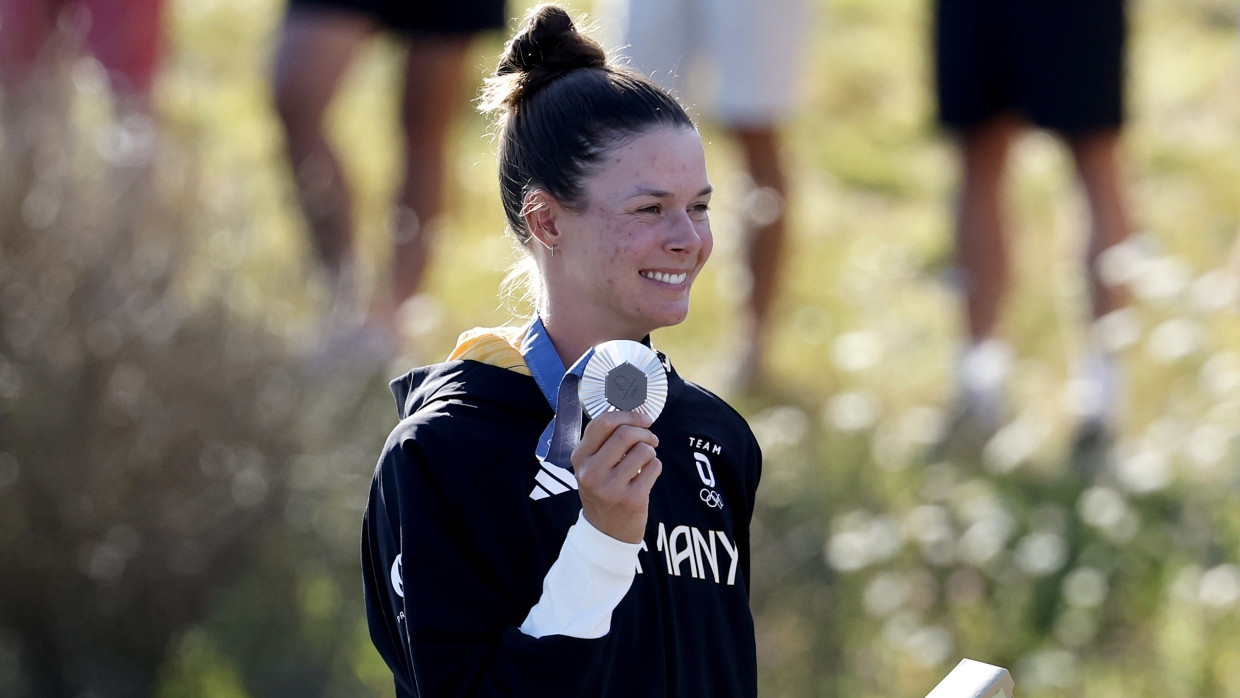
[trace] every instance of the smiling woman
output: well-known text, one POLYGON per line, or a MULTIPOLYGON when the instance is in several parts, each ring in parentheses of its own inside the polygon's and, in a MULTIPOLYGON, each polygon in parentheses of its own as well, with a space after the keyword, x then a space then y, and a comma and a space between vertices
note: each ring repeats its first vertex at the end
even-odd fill
POLYGON ((713 245, 706 208, 711 197, 702 145, 696 132, 689 127, 672 125, 628 138, 612 150, 607 167, 585 177, 584 202, 566 207, 545 191, 533 188, 525 200, 536 203, 526 221, 537 244, 532 246, 541 272, 540 316, 567 363, 601 341, 618 338, 640 340, 656 328, 677 324, 687 317, 691 284, 708 258, 713 245))
POLYGON ((377 468, 363 526, 364 582, 372 639, 394 673, 398 695, 755 696, 756 652, 750 597, 749 530, 761 465, 761 452, 746 422, 717 396, 680 378, 666 357, 649 349, 649 333, 687 318, 690 289, 714 247, 707 212, 712 193, 700 137, 682 107, 661 87, 626 67, 608 63, 600 45, 580 35, 563 9, 536 7, 506 49, 483 102, 498 114, 501 193, 509 230, 533 264, 537 314, 521 326, 470 330, 446 362, 418 369, 392 382, 402 420, 389 438, 377 468), (622 392, 625 399, 585 420, 579 396, 622 392), (661 410, 649 408, 648 399, 665 400, 661 410), (613 368, 600 380, 598 362, 613 368))

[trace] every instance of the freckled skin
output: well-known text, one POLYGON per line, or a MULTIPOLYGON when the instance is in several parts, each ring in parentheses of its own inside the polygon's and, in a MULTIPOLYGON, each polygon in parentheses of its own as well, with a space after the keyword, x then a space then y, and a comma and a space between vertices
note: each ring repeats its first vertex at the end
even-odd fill
POLYGON ((606 339, 624 338, 638 340, 657 328, 680 324, 688 314, 690 287, 711 253, 713 242, 707 212, 711 192, 700 137, 691 128, 659 127, 617 144, 605 167, 585 178, 585 199, 575 210, 557 207, 555 222, 557 255, 543 260, 547 299, 546 323, 558 346, 567 332, 587 346, 606 339), (656 280, 650 274, 672 275, 672 279, 656 280))

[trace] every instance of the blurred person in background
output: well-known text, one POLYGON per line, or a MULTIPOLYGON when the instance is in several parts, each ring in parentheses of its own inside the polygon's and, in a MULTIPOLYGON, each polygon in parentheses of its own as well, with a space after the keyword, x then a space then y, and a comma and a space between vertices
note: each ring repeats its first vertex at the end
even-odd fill
POLYGON ((469 45, 479 32, 501 28, 506 20, 504 0, 464 0, 448 3, 412 3, 393 0, 290 0, 274 60, 274 96, 301 205, 317 258, 327 276, 332 301, 328 328, 349 333, 359 329, 358 319, 364 317, 362 339, 377 339, 383 354, 400 344, 402 306, 420 291, 443 205, 448 138, 453 116, 462 103, 469 45), (392 248, 390 287, 363 311, 356 276, 352 197, 342 164, 327 128, 328 109, 358 51, 379 32, 386 30, 401 36, 404 47, 403 83, 400 89, 403 177, 396 190, 391 222, 392 248))
POLYGON ((739 148, 748 190, 741 198, 739 225, 748 280, 746 315, 747 327, 737 334, 744 342, 735 377, 737 390, 747 393, 761 385, 773 304, 778 292, 782 256, 786 245, 787 173, 781 150, 780 128, 796 108, 806 39, 807 10, 804 0, 601 0, 600 14, 616 36, 608 41, 621 47, 633 66, 675 92, 690 105, 703 98, 702 114, 718 125, 739 148))
MULTIPOLYGON (((1057 134, 1069 150, 1089 209, 1089 227, 1082 262, 1091 304, 1090 315, 1096 321, 1125 306, 1122 290, 1107 283, 1099 266, 1105 252, 1128 239, 1130 228, 1120 157, 1124 107, 1126 0, 936 0, 934 7, 934 48, 936 89, 940 121, 952 135, 960 168, 960 188, 955 221, 955 256, 962 286, 968 338, 955 367, 958 401, 956 425, 991 433, 1001 424, 1005 407, 1002 389, 1012 362, 1012 348, 998 333, 999 316, 1010 285, 1010 226, 1004 204, 1004 184, 1012 144, 1029 125, 1057 134)), ((1074 371, 1079 416, 1078 449, 1105 437, 1121 404, 1121 379, 1116 357, 1106 348, 1095 321, 1074 371)))
MULTIPOLYGON (((372 639, 394 674, 397 696, 754 696, 757 692, 756 642, 750 606, 750 526, 761 467, 761 449, 744 419, 717 396, 681 378, 667 359, 649 347, 651 331, 681 323, 688 315, 690 289, 713 249, 708 209, 712 194, 701 138, 687 113, 668 92, 636 70, 608 61, 599 43, 582 35, 562 8, 544 5, 534 9, 506 49, 484 98, 484 109, 497 113, 501 197, 508 226, 524 257, 537 313, 521 325, 466 331, 447 362, 414 370, 391 383, 402 419, 388 439, 374 476, 362 534, 363 583, 372 639), (615 339, 645 358, 650 380, 666 379, 666 403, 652 414, 637 404, 596 413, 585 426, 577 394, 581 368, 615 339)), ((633 385, 631 376, 608 374, 607 385, 633 385)))
POLYGON ((44 146, 63 147, 73 83, 70 77, 78 56, 87 55, 98 61, 104 72, 115 108, 115 123, 104 142, 104 154, 114 165, 141 173, 148 170, 154 152, 155 130, 152 91, 162 52, 163 0, 0 0, 0 87, 3 91, 3 121, 5 146, 12 164, 32 157, 33 150, 44 146))

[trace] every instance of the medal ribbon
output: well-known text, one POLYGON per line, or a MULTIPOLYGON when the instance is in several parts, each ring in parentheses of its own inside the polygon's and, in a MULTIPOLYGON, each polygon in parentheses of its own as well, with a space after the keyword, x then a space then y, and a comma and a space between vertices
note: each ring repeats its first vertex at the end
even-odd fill
POLYGON ((566 370, 540 319, 535 317, 525 334, 520 350, 534 379, 555 413, 553 418, 539 438, 535 455, 541 460, 571 471, 571 454, 580 440, 583 418, 583 413, 578 396, 578 385, 586 365, 593 353, 593 349, 588 351, 566 370))

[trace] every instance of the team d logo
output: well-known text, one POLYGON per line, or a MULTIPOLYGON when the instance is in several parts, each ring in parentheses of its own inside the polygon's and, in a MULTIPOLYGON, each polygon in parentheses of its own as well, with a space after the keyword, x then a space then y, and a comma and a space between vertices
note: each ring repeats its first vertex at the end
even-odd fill
POLYGON ((722 509, 724 505, 721 495, 715 488, 716 480, 709 456, 700 452, 693 452, 700 480, 704 486, 699 493, 699 497, 708 507, 722 509))

